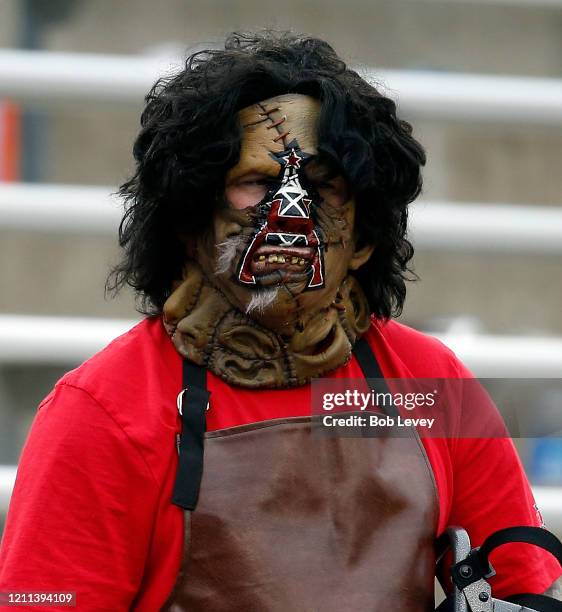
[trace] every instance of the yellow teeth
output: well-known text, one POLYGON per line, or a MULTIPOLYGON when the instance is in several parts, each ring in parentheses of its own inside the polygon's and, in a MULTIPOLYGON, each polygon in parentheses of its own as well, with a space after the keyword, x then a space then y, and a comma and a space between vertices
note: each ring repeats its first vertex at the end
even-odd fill
POLYGON ((258 255, 257 260, 261 262, 266 261, 269 263, 289 263, 295 265, 303 265, 307 262, 304 258, 300 258, 297 256, 286 256, 282 254, 271 254, 267 255, 258 255))

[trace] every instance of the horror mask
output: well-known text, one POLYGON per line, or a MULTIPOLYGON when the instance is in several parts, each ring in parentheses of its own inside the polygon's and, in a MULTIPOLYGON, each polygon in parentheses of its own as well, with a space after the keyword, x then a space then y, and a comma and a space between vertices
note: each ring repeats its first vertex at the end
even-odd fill
POLYGON ((349 273, 367 261, 373 250, 372 244, 358 248, 354 230, 355 204, 345 179, 317 154, 317 131, 320 103, 312 97, 296 94, 288 94, 269 99, 244 109, 239 114, 242 136, 240 160, 225 176, 224 202, 217 205, 212 226, 203 235, 186 245, 187 259, 182 280, 177 282, 164 308, 164 323, 180 355, 208 368, 229 383, 252 388, 272 388, 301 385, 342 365, 349 359, 354 342, 369 326, 369 307, 359 284, 349 273))

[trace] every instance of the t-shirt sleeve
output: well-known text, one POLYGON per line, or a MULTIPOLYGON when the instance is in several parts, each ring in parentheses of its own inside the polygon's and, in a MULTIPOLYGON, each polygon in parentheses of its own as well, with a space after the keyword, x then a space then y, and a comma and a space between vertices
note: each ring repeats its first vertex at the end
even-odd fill
MULTIPOLYGON (((531 526, 541 526, 541 518, 528 482, 512 441, 505 438, 475 439, 458 440, 453 501, 449 524, 461 526, 468 531, 472 546, 479 546, 488 535, 502 528, 524 525, 531 526)), ((543 593, 562 573, 559 564, 548 552, 531 545, 511 543, 494 550, 490 559, 497 575, 490 580, 494 595, 500 597, 524 592, 543 593)))
POLYGON ((110 610, 117 612, 130 609, 142 579, 158 497, 157 486, 148 467, 128 436, 97 401, 82 389, 61 383, 40 406, 21 456, 0 551, 0 591, 47 591, 76 593, 76 611, 110 610))
MULTIPOLYGON (((500 433, 506 429, 497 409, 490 401, 486 408, 484 401, 477 416, 482 422, 482 436, 454 440, 452 457, 453 469, 453 499, 448 524, 460 526, 467 530, 473 547, 481 545, 488 535, 500 529, 515 526, 542 526, 542 519, 523 467, 512 439, 500 433)), ((494 596, 501 597, 525 592, 542 594, 562 573, 560 566, 554 557, 544 550, 528 544, 511 543, 500 547, 492 553, 490 560, 496 572, 496 576, 490 579, 494 596)), ((461 364, 462 376, 468 379, 471 375, 461 364)), ((471 407, 463 406, 463 412, 471 407)), ((478 430, 471 426, 471 432, 478 430)))

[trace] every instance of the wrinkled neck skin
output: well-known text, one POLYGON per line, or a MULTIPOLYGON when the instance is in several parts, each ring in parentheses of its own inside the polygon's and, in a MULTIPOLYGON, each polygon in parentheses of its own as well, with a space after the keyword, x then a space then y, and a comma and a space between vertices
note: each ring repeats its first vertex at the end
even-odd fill
POLYGON ((293 94, 269 99, 239 112, 243 133, 240 162, 227 173, 226 182, 236 187, 246 176, 258 173, 273 180, 260 201, 239 209, 227 203, 216 211, 212 225, 206 233, 198 237, 183 272, 164 308, 164 324, 178 352, 184 357, 207 368, 229 384, 250 388, 281 388, 302 385, 339 367, 349 360, 354 342, 369 328, 370 320, 368 303, 357 281, 348 273, 354 266, 355 243, 353 230, 355 205, 352 199, 342 202, 322 198, 306 175, 306 166, 316 155, 316 124, 318 116, 318 103, 310 97, 293 94))

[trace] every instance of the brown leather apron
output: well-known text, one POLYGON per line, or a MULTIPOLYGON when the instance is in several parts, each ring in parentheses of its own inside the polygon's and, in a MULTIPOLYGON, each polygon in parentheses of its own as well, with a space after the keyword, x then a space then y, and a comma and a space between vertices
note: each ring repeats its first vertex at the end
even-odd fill
MULTIPOLYGON (((408 437, 396 437, 390 429, 387 435, 369 438, 327 437, 312 432, 312 417, 296 417, 266 421, 204 433, 204 468, 194 503, 175 501, 194 510, 185 511, 185 544, 183 561, 175 587, 163 609, 174 611, 300 612, 434 611, 434 541, 439 511, 434 479, 424 449, 414 429, 408 437)), ((356 355, 367 378, 383 377, 365 340, 356 355)), ((197 477, 197 463, 178 468, 177 493, 194 487, 186 479, 186 469, 197 477)))

